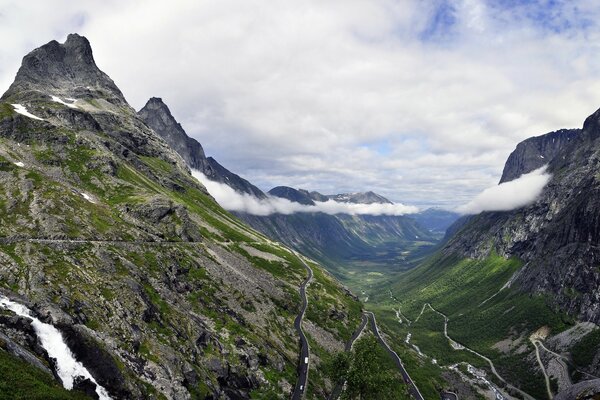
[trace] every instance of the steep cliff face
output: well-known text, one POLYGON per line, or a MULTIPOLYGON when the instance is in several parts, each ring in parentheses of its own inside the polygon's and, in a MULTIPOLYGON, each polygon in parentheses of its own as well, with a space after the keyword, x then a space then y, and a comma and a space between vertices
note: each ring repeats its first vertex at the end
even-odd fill
POLYGON ((530 138, 518 144, 516 148, 510 155, 505 164, 500 183, 508 182, 517 178, 523 174, 528 173, 545 165, 557 156, 559 152, 570 144, 571 140, 575 138, 581 133, 581 129, 562 129, 543 135, 530 138))
POLYGON ((143 120, 157 133, 186 161, 190 168, 202 170, 205 163, 206 158, 201 144, 192 138, 187 136, 180 123, 178 123, 172 115, 169 109, 160 98, 152 97, 147 103, 138 113, 141 119, 143 120))
POLYGON ((200 143, 196 140, 188 136, 179 123, 175 120, 166 104, 159 98, 151 98, 143 108, 138 113, 139 117, 143 120, 178 153, 186 162, 190 168, 200 171, 211 180, 229 185, 238 192, 248 194, 261 199, 267 196, 258 188, 246 180, 228 170, 211 157, 206 157, 203 149, 200 143))
MULTIPOLYGON (((501 182, 506 182, 546 164, 551 178, 536 201, 526 206, 507 212, 486 212, 461 218, 449 228, 442 248, 417 267, 399 277, 390 287, 389 297, 382 289, 375 299, 396 311, 400 306, 403 314, 414 320, 428 303, 448 317, 447 333, 452 339, 479 352, 493 361, 499 374, 511 385, 503 388, 514 395, 517 388, 536 398, 547 398, 547 393, 556 389, 546 387, 544 373, 559 381, 561 390, 580 380, 599 374, 600 346, 600 295, 598 291, 600 284, 600 204, 597 200, 600 193, 600 110, 586 119, 582 129, 562 130, 526 140, 518 145, 507 161, 501 182), (542 349, 539 362, 535 351, 540 342, 549 350, 542 349), (556 368, 557 363, 566 361, 571 366, 556 368)), ((424 353, 437 351, 411 329, 414 340, 424 353)), ((439 334, 439 328, 431 328, 420 335, 439 334)), ((400 329, 400 337, 408 331, 400 329)), ((445 352, 438 357, 446 357, 450 353, 445 352)))
POLYGON ((596 268, 599 258, 597 247, 600 239, 600 208, 596 200, 599 193, 600 147, 598 121, 599 112, 586 119, 583 130, 565 130, 551 133, 520 144, 510 157, 505 170, 507 178, 519 169, 525 172, 538 165, 539 161, 533 162, 543 152, 552 178, 538 200, 529 206, 509 212, 485 212, 471 218, 450 240, 444 251, 460 253, 472 257, 483 257, 493 250, 506 257, 515 256, 527 263, 515 276, 514 285, 528 292, 552 294, 552 298, 563 310, 567 310, 581 319, 600 322, 600 299, 596 290, 600 281, 600 275, 596 268))
MULTIPOLYGON (((108 76, 96 68, 87 39, 71 34, 65 44, 51 42, 25 57, 14 84, 0 101, 0 293, 28 305, 39 318, 58 326, 76 356, 113 398, 134 399, 168 398, 172 399, 213 398, 288 397, 295 382, 299 340, 293 323, 300 306, 299 287, 308 273, 296 255, 245 225, 221 208, 190 174, 186 161, 137 115, 108 76)), ((316 274, 329 293, 319 301, 310 337, 325 348, 323 356, 345 341, 359 321, 360 306, 347 291, 315 265, 316 274), (342 316, 332 323, 324 317, 333 311, 342 316)), ((9 340, 0 340, 0 352, 18 346, 36 357, 44 369, 55 367, 40 348, 27 322, 3 310, 0 314, 0 330, 9 340)), ((332 385, 320 379, 310 387, 317 397, 326 397, 332 385)))

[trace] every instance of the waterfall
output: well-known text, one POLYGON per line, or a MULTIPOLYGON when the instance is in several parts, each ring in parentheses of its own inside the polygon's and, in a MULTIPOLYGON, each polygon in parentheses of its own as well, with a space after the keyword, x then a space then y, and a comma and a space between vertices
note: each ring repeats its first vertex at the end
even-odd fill
POLYGON ((93 382, 96 386, 96 392, 101 400, 111 400, 105 388, 99 385, 89 371, 84 367, 82 363, 76 360, 72 352, 65 342, 60 331, 53 326, 45 323, 34 317, 28 308, 5 297, 0 294, 0 307, 7 309, 20 316, 28 318, 32 321, 32 326, 42 346, 47 352, 50 357, 56 359, 56 373, 60 378, 64 387, 70 391, 73 387, 74 379, 79 376, 86 378, 93 382))

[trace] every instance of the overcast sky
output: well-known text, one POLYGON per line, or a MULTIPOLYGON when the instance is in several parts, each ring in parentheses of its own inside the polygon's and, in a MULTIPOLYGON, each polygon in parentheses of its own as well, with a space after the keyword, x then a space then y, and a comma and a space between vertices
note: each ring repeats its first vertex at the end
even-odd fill
POLYGON ((563 127, 581 127, 584 118, 600 107, 600 8, 597 1, 480 1, 369 0, 211 1, 0 1, 0 90, 7 90, 25 53, 53 39, 64 41, 68 33, 77 32, 90 39, 98 66, 111 76, 137 110, 152 96, 162 97, 189 134, 203 143, 206 153, 265 190, 280 184, 328 193, 373 190, 403 204, 452 206, 469 202, 479 191, 498 182, 506 157, 520 140, 563 127))

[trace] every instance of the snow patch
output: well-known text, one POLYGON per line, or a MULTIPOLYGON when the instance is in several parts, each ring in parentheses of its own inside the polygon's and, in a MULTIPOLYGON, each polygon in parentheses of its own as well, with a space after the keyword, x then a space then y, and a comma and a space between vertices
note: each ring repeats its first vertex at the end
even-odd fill
MULTIPOLYGON (((64 101, 58 97, 53 95, 51 95, 51 99, 55 102, 62 104, 70 108, 78 108, 75 104, 69 103, 68 103, 64 101)), ((66 99, 74 102, 77 100, 73 99, 66 99)))
POLYGON ((93 382, 96 386, 96 392, 101 400, 110 400, 107 390, 100 386, 83 364, 76 360, 73 354, 65 342, 60 331, 53 326, 42 322, 38 319, 32 316, 31 312, 27 307, 12 301, 5 297, 0 295, 0 306, 11 311, 20 316, 30 319, 42 346, 47 352, 49 357, 56 359, 56 372, 62 382, 64 387, 68 390, 72 390, 75 378, 80 377, 86 378, 93 382))
POLYGON ((27 117, 37 120, 42 120, 43 122, 43 119, 36 116, 28 112, 28 111, 25 106, 24 106, 20 104, 11 104, 16 112, 27 117))

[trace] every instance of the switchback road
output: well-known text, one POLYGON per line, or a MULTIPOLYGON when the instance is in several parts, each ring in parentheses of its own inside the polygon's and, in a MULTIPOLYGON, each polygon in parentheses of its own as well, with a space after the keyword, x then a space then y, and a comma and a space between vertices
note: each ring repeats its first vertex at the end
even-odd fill
POLYGON ((309 274, 300 287, 300 293, 302 301, 302 307, 294 322, 294 326, 300 337, 300 357, 298 367, 298 379, 292 395, 292 400, 299 400, 304 398, 308 381, 309 361, 309 345, 302 328, 302 323, 308 304, 308 300, 306 294, 306 289, 313 276, 313 271, 299 255, 293 252, 302 263, 309 274))

